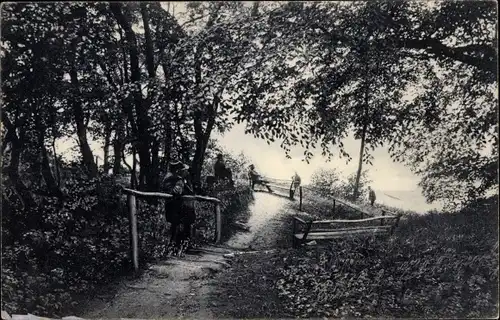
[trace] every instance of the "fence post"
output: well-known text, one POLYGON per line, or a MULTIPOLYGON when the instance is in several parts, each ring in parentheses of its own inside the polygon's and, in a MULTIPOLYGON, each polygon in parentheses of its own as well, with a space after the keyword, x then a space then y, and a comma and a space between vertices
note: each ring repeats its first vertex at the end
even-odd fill
POLYGON ((221 239, 221 226, 222 228, 221 216, 220 203, 215 203, 215 214, 216 228, 215 243, 219 243, 221 239))
POLYGON ((300 186, 299 189, 299 195, 300 199, 299 206, 299 211, 302 211, 302 201, 303 195, 302 186, 300 186))
MULTIPOLYGON (((384 224, 384 219, 381 219, 381 221, 380 225, 383 226, 384 224)), ((382 210, 382 216, 385 216, 385 212, 386 211, 382 210)))
POLYGON ((138 243, 137 220, 137 213, 136 200, 135 195, 131 194, 127 194, 127 199, 129 210, 129 224, 130 228, 131 248, 131 258, 134 267, 134 271, 137 271, 139 269, 138 254, 138 243))
POLYGON ((332 209, 333 213, 332 215, 335 216, 336 212, 336 200, 337 199, 333 198, 333 211, 332 209))

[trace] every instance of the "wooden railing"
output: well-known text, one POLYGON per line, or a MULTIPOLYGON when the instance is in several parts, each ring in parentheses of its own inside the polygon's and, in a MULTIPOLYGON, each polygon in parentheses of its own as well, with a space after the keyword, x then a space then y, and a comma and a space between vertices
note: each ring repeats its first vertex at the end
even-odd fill
MULTIPOLYGON (((340 198, 331 195, 324 197, 333 201, 332 214, 336 213, 337 204, 340 204, 359 212, 360 212, 362 220, 365 217, 373 216, 374 215, 356 204, 340 198)), ((299 211, 302 211, 302 202, 303 192, 302 187, 313 192, 318 192, 313 188, 309 187, 305 187, 299 186, 299 193, 300 197, 299 202, 299 211)), ((394 216, 398 216, 398 214, 392 212, 384 209, 381 209, 382 216, 386 216, 386 213, 389 217, 394 216)))
MULTIPOLYGON (((278 189, 287 190, 289 193, 289 198, 293 200, 295 198, 295 194, 296 190, 295 191, 293 180, 289 179, 280 179, 269 177, 265 177, 264 175, 263 180, 267 181, 266 185, 270 186, 269 187, 278 189), (283 183, 287 185, 289 184, 289 186, 287 186, 276 184, 279 183, 283 183)), ((299 191, 301 195, 301 193, 303 191, 299 191)), ((250 183, 251 185, 251 180, 250 183)))
MULTIPOLYGON (((138 237, 137 226, 137 212, 136 197, 147 197, 169 199, 173 198, 173 195, 164 193, 154 192, 146 192, 125 188, 122 190, 127 196, 127 200, 129 211, 129 221, 131 245, 131 259, 133 264, 134 270, 138 271, 139 267, 138 237)), ((215 208, 214 212, 216 225, 215 243, 219 243, 221 238, 221 217, 220 200, 216 198, 196 195, 183 195, 182 199, 191 199, 215 204, 215 208)))

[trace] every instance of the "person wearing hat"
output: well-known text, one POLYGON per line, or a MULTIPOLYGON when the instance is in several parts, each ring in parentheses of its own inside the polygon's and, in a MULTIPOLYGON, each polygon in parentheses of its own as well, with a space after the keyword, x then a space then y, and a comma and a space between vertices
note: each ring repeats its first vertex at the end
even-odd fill
POLYGON ((196 216, 193 206, 186 202, 182 197, 183 195, 194 194, 193 190, 188 183, 187 178, 189 171, 189 166, 179 161, 170 164, 170 169, 162 183, 163 191, 173 195, 173 199, 166 201, 166 220, 171 223, 171 242, 174 241, 179 245, 181 240, 185 240, 191 237, 191 227, 195 220, 196 216), (183 224, 183 233, 178 238, 177 231, 179 224, 183 224))
POLYGON ((273 191, 267 183, 267 181, 263 180, 261 176, 257 172, 255 169, 255 167, 252 163, 249 167, 249 177, 251 181, 251 187, 253 191, 254 189, 255 184, 259 184, 265 186, 271 194, 273 191))
POLYGON ((214 174, 216 182, 219 182, 228 179, 231 186, 234 186, 234 184, 231 170, 226 167, 222 154, 217 154, 217 159, 214 165, 214 174))

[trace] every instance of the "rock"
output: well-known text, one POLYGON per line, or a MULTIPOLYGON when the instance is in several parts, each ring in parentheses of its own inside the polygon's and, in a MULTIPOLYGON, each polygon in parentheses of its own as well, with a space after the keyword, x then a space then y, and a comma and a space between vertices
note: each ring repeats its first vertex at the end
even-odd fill
POLYGON ((318 243, 314 240, 312 241, 311 241, 307 243, 306 244, 306 245, 311 246, 315 245, 318 243))
POLYGON ((12 319, 8 313, 6 311, 2 310, 1 313, 1 319, 4 320, 10 320, 12 319))

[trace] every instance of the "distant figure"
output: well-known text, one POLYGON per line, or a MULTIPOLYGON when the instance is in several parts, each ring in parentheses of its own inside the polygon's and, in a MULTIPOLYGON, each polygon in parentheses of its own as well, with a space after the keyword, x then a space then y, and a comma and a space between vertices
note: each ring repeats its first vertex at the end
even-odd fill
POLYGON ((301 183, 301 179, 299 175, 298 175, 296 171, 295 172, 295 173, 292 177, 292 182, 290 188, 290 198, 293 199, 294 197, 295 192, 298 187, 299 187, 301 183))
POLYGON ((165 192, 173 195, 173 199, 166 201, 166 209, 165 213, 167 221, 171 223, 171 242, 175 241, 178 246, 181 240, 188 240, 191 236, 191 225, 195 222, 196 216, 194 206, 189 204, 190 200, 186 201, 182 198, 183 195, 194 194, 192 187, 188 183, 187 179, 189 167, 181 162, 175 162, 170 164, 170 172, 168 172, 162 183, 162 190, 165 192), (183 226, 183 231, 179 238, 176 230, 181 223, 183 226))
POLYGON ((376 199, 376 195, 373 189, 372 190, 370 186, 368 187, 369 195, 369 199, 371 206, 373 206, 376 199))
POLYGON ((300 186, 301 182, 301 178, 300 177, 295 170, 295 173, 293 177, 292 176, 292 181, 294 189, 296 189, 300 186))
POLYGON ((253 164, 252 163, 249 167, 249 177, 251 181, 251 186, 253 191, 256 184, 258 184, 262 185, 266 187, 271 194, 273 191, 269 186, 267 181, 263 180, 260 175, 260 174, 257 173, 253 164))
POLYGON ((229 182, 230 186, 234 186, 234 183, 231 170, 226 167, 222 154, 217 154, 217 159, 214 165, 214 171, 215 181, 218 182, 226 180, 230 181, 229 182))

